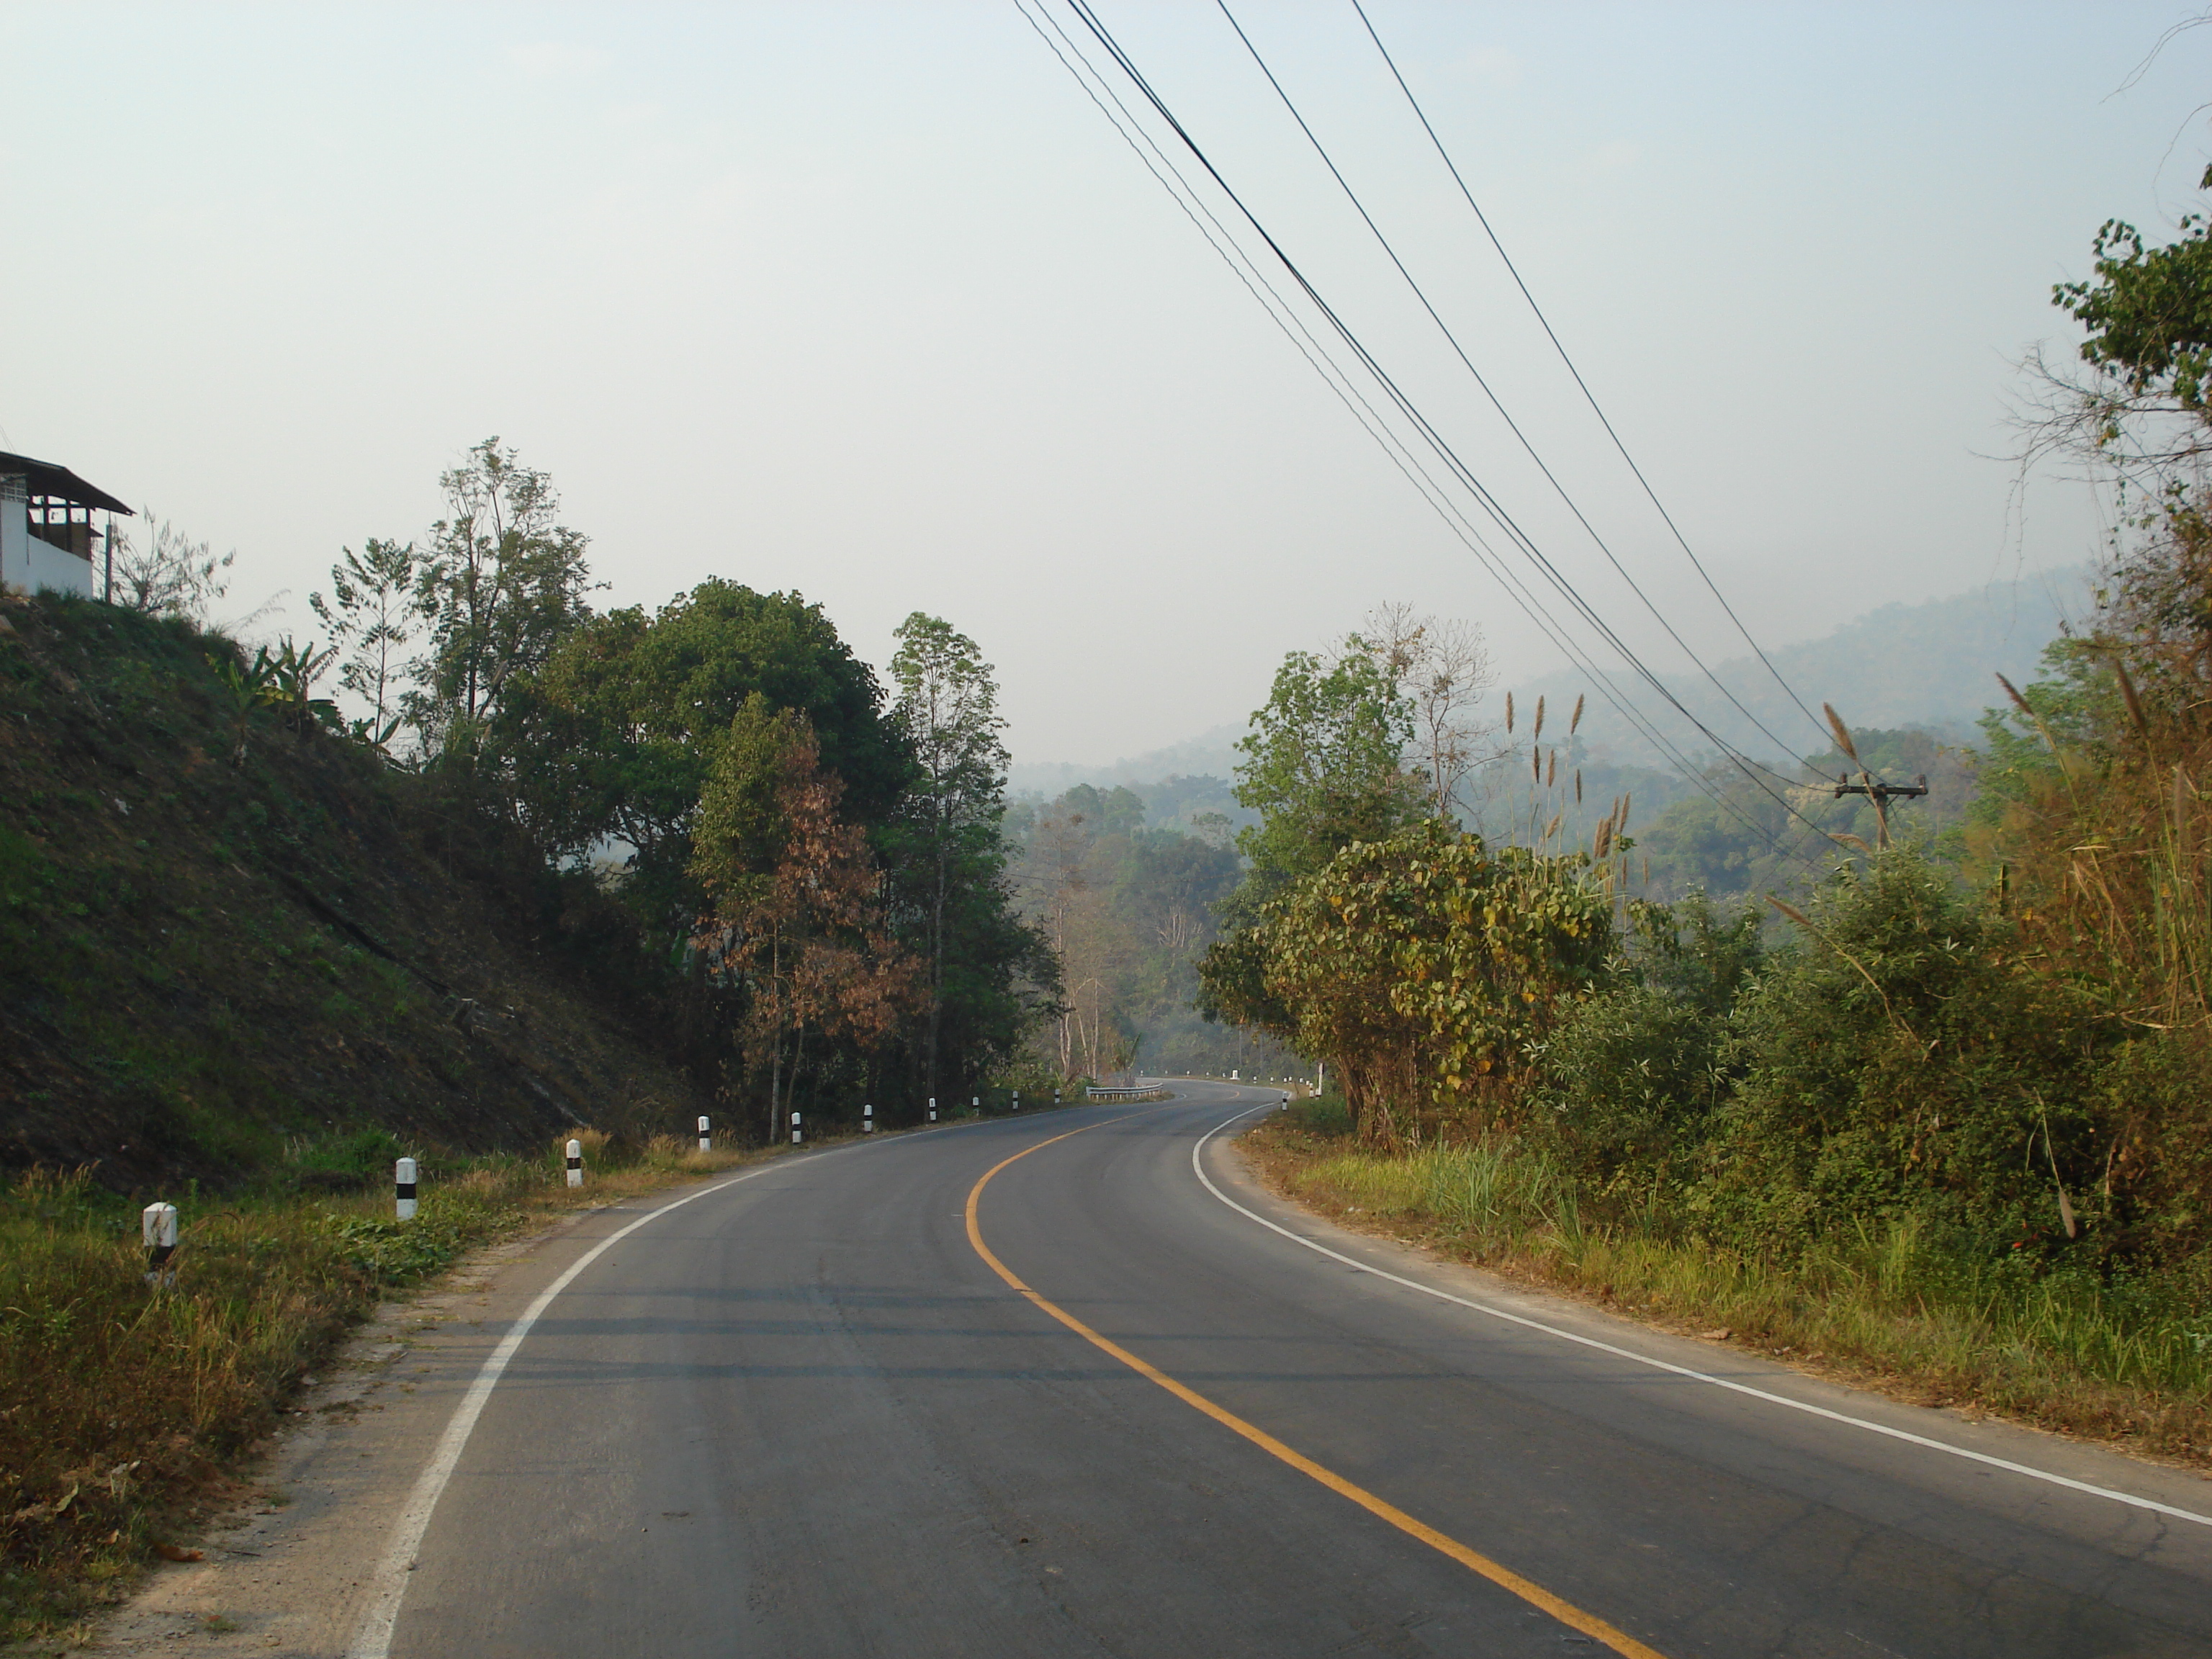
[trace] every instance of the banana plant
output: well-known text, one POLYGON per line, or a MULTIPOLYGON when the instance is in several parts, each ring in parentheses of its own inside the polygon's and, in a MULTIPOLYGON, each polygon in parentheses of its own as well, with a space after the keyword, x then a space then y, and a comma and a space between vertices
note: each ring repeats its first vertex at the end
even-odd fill
POLYGON ((252 663, 241 665, 235 658, 210 654, 207 659, 217 680, 228 694, 234 716, 233 765, 243 767, 252 715, 259 708, 272 711, 289 729, 301 733, 315 726, 335 732, 345 731, 345 724, 333 700, 313 695, 313 682, 329 665, 335 650, 299 649, 289 636, 285 636, 274 653, 265 645, 258 648, 252 663))

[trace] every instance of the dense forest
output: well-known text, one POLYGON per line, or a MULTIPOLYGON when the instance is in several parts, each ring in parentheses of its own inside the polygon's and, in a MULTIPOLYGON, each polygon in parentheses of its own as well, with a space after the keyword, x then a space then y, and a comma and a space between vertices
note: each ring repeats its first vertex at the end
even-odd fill
POLYGON ((1144 797, 1129 787, 1079 785, 1049 802, 1018 800, 1008 810, 1006 830, 1022 914, 1045 935, 1064 974, 1063 1005, 1041 1035, 1040 1064, 1065 1076, 1104 1077, 1140 1069, 1156 1073, 1286 1074, 1300 1063, 1267 1033, 1207 1023, 1195 1010, 1197 960, 1217 937, 1216 909, 1242 879, 1242 861, 1231 845, 1228 816, 1203 806, 1222 793, 1218 781, 1177 779, 1144 797))

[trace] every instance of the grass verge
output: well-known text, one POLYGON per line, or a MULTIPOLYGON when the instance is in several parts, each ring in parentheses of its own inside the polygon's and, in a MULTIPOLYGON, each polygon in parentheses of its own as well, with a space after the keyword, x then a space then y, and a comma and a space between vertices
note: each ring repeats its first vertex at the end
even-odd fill
POLYGON ((397 1222, 389 1188, 324 1194, 173 1194, 181 1222, 173 1283, 149 1283, 136 1203, 94 1186, 85 1175, 31 1171, 0 1188, 0 1644, 63 1636, 82 1640, 85 1620, 125 1593, 149 1560, 188 1527, 207 1496, 242 1466, 273 1428, 285 1400, 386 1293, 441 1273, 472 1247, 518 1233, 544 1219, 763 1158, 763 1150, 700 1152, 693 1143, 666 1138, 627 1151, 586 1130, 588 1184, 567 1188, 556 1149, 538 1160, 501 1156, 458 1163, 425 1182, 418 1216, 397 1222))
POLYGON ((1267 1119, 1239 1142, 1257 1172, 1276 1192, 1349 1224, 1425 1245, 1519 1279, 1582 1297, 1646 1322, 1741 1345, 1811 1370, 1919 1403, 1978 1411, 2203 1470, 2212 1470, 2212 1322, 2174 1302, 2163 1286, 2056 1275, 2019 1260, 1979 1258, 1911 1221, 1882 1224, 1819 1248, 1788 1268, 1712 1249, 1656 1208, 1594 1202, 1572 1177, 1540 1154, 1510 1140, 1382 1155, 1354 1146, 1339 1103, 1304 1102, 1267 1119))

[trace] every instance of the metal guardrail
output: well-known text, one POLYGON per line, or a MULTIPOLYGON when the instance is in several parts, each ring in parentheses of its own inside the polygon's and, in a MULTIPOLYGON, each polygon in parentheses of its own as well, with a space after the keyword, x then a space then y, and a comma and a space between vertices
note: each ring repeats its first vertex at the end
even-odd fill
POLYGON ((1085 1095, 1088 1100, 1108 1103, 1127 1103, 1164 1099, 1170 1097, 1171 1091, 1156 1085, 1121 1088, 1086 1085, 1085 1095))

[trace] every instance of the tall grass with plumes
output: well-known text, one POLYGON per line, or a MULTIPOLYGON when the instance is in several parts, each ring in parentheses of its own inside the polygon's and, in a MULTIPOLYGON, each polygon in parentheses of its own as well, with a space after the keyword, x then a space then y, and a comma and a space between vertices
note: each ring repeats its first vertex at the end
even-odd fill
POLYGON ((1926 1399, 1973 1405, 2053 1426, 2124 1436, 2149 1449, 2212 1462, 2212 1318, 2180 1287, 2160 1278, 2047 1271, 2023 1257, 1996 1256, 1920 1218, 1874 1221, 1822 1240, 1786 1265, 1712 1247, 1659 1200, 1594 1192, 1542 1147, 1510 1138, 1386 1153, 1357 1148, 1334 1128, 1325 1109, 1297 1107, 1249 1139, 1256 1156, 1287 1193, 1357 1223, 1440 1244, 1467 1257, 1648 1316, 1729 1334, 1773 1351, 1909 1382, 1926 1399))
POLYGON ((2212 519, 2192 496, 2146 520, 2147 538, 2107 571, 2100 611, 2087 629, 2046 652, 2047 674, 2024 691, 2004 681, 2008 714, 1984 721, 1991 749, 1982 772, 1987 805, 1971 842, 1978 872, 1991 878, 2041 960, 2094 999, 2116 1041, 2094 1103, 2106 1156, 2098 1186, 2128 1222, 2130 1251, 2177 1261, 2212 1251, 2212 920, 2204 863, 2212 845, 2212 806, 2203 785, 2212 774, 2212 519))

